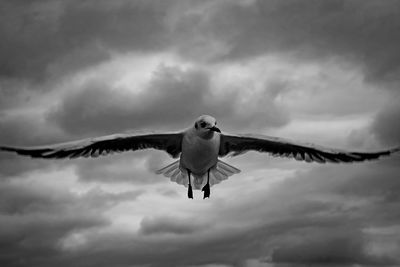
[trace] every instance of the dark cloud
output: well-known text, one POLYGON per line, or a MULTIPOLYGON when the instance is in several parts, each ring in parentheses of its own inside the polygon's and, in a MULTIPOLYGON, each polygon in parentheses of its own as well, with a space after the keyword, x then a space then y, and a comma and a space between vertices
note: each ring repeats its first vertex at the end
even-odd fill
POLYGON ((231 264, 238 267, 248 259, 258 259, 276 263, 335 265, 350 265, 355 264, 376 265, 395 264, 399 261, 393 256, 373 254, 367 249, 371 241, 364 231, 365 227, 389 227, 398 221, 398 199, 389 197, 382 203, 382 197, 398 191, 397 175, 398 167, 387 168, 383 165, 373 163, 368 166, 344 165, 340 168, 327 165, 296 174, 291 178, 277 184, 266 193, 261 188, 258 193, 243 194, 240 202, 229 199, 221 201, 210 210, 206 210, 208 216, 189 219, 180 219, 180 217, 162 217, 144 219, 141 224, 141 237, 131 239, 120 235, 112 236, 97 236, 92 242, 107 240, 117 247, 105 247, 94 253, 99 257, 110 249, 118 251, 114 259, 107 259, 104 264, 114 263, 125 264, 132 262, 154 266, 184 266, 188 264, 231 264), (123 247, 135 247, 135 253, 129 252, 123 247), (150 251, 144 252, 149 247, 156 251, 157 256, 150 251), (250 217, 256 219, 253 223, 247 224, 250 217), (237 223, 237 227, 228 226, 233 222, 237 223), (165 246, 168 241, 168 250, 160 249, 165 246))
POLYGON ((177 67, 160 66, 153 76, 152 80, 146 88, 138 93, 130 93, 124 90, 112 89, 109 85, 92 81, 87 84, 78 92, 72 93, 65 98, 62 103, 49 113, 49 120, 57 124, 67 132, 75 134, 90 133, 100 134, 123 131, 127 129, 144 129, 148 128, 169 129, 180 129, 191 126, 195 118, 202 114, 209 114, 215 116, 218 120, 220 125, 234 123, 239 127, 282 126, 288 122, 287 114, 274 103, 274 98, 266 92, 262 97, 256 97, 244 102, 238 90, 228 90, 222 95, 214 95, 207 72, 197 69, 183 70, 177 67), (246 104, 249 108, 244 108, 246 104), (243 107, 246 111, 242 112, 243 107))
POLYGON ((157 191, 159 192, 159 193, 164 196, 171 198, 176 198, 180 196, 176 190, 170 189, 162 189, 157 191))
POLYGON ((145 235, 162 234, 175 234, 179 235, 183 234, 185 235, 203 231, 207 227, 212 227, 212 225, 208 225, 200 220, 196 221, 193 221, 192 218, 184 219, 173 217, 164 216, 164 217, 153 218, 149 218, 145 217, 141 222, 140 234, 141 233, 145 235))
POLYGON ((23 183, 16 185, 9 181, 1 182, 1 201, 0 212, 3 214, 16 215, 20 214, 22 215, 40 213, 55 215, 63 209, 66 213, 73 212, 65 215, 75 215, 84 214, 104 220, 101 214, 104 210, 124 201, 133 201, 144 192, 140 190, 123 192, 119 193, 110 193, 96 187, 85 193, 79 195, 51 187, 49 192, 44 191, 40 186, 29 186, 23 183))
MULTIPOLYGON (((397 100, 392 102, 392 103, 384 107, 377 115, 374 119, 372 126, 372 130, 380 141, 384 144, 395 146, 400 146, 400 126, 398 122, 400 121, 400 106, 397 100)), ((393 99, 399 100, 400 98, 398 97, 393 99)))
POLYGON ((2 144, 9 144, 23 146, 36 145, 40 145, 47 144, 55 142, 60 142, 65 136, 58 128, 57 126, 47 123, 41 114, 31 113, 27 112, 26 114, 20 115, 8 115, 0 116, 0 139, 2 144))
MULTIPOLYGON (((361 69, 367 83, 379 83, 384 88, 397 89, 399 84, 400 40, 398 36, 400 6, 398 1, 313 1, 207 1, 201 2, 171 1, 1 1, 0 10, 0 144, 37 145, 125 131, 129 129, 172 130, 192 125, 194 117, 206 113, 215 116, 222 130, 244 132, 287 125, 292 109, 284 110, 278 103, 291 90, 301 96, 305 90, 296 86, 297 73, 290 79, 285 79, 286 73, 270 73, 256 93, 249 91, 255 81, 236 83, 235 72, 222 78, 231 85, 216 85, 214 71, 223 66, 246 64, 259 56, 273 55, 299 66, 296 62, 324 61, 334 57, 333 65, 349 60, 354 68, 361 69), (110 59, 110 64, 131 52, 138 54, 178 53, 186 65, 159 65, 147 83, 136 91, 116 87, 117 82, 112 73, 95 68, 96 75, 91 76, 79 71, 110 59), (66 78, 72 72, 80 75, 66 78), (61 93, 60 88, 72 89, 61 93)), ((63 161, 34 160, 0 153, 0 266, 157 266, 222 265, 245 266, 249 258, 278 264, 329 265, 396 265, 400 264, 398 229, 400 214, 398 155, 381 161, 355 165, 309 165, 269 164, 248 154, 242 163, 253 173, 236 176, 219 187, 225 195, 183 204, 181 194, 160 184, 155 186, 152 196, 142 188, 154 183, 170 183, 167 179, 151 174, 170 159, 160 151, 128 153, 94 159, 63 161), (49 186, 43 176, 56 172, 70 176, 64 170, 71 167, 78 179, 71 187, 49 186), (133 221, 120 227, 118 223, 125 215, 134 217, 138 225, 133 221), (73 193, 76 188, 93 186, 96 182, 100 186, 83 193, 73 193), (278 173, 279 177, 264 177, 267 167, 278 173), (128 191, 110 193, 105 189, 122 188, 126 182, 128 191), (120 218, 118 213, 126 207, 118 204, 129 204, 129 211, 120 218), (154 194, 161 194, 162 202, 154 194), (273 183, 262 182, 272 178, 273 183)), ((361 89, 348 96, 346 90, 331 94, 324 92, 342 84, 322 71, 319 79, 331 85, 325 87, 316 82, 321 97, 307 110, 295 115, 311 121, 315 113, 337 116, 368 114, 374 112, 361 89), (332 105, 323 105, 319 100, 332 99, 332 105), (345 95, 352 100, 341 102, 345 95)), ((388 97, 393 99, 374 118, 370 131, 385 145, 398 145, 400 133, 397 126, 400 112, 395 90, 387 90, 388 97)), ((297 100, 307 104, 307 97, 297 100)))
POLYGON ((280 247, 273 251, 271 261, 278 263, 278 262, 298 264, 345 264, 364 263, 368 264, 371 263, 363 252, 363 244, 362 235, 359 231, 352 229, 341 228, 335 229, 319 229, 314 227, 313 229, 303 229, 299 235, 299 240, 295 241, 291 244, 285 244, 285 246, 280 247))
POLYGON ((55 74, 62 74, 108 59, 110 50, 123 52, 128 50, 151 51, 157 48, 166 46, 166 38, 163 23, 165 8, 163 1, 115 1, 111 3, 107 1, 44 1, 2 1, 0 12, 0 33, 2 37, 0 44, 0 76, 4 77, 40 80, 47 79, 55 74))
POLYGON ((76 173, 81 181, 90 182, 117 183, 126 182, 124 183, 144 184, 164 182, 168 180, 155 174, 156 170, 161 169, 164 165, 163 158, 170 158, 166 155, 162 156, 160 151, 148 151, 146 152, 136 152, 133 154, 127 153, 96 158, 86 159, 82 159, 74 163, 76 164, 76 173))
POLYGON ((69 165, 68 162, 62 161, 50 161, 39 159, 33 159, 19 156, 7 153, 0 153, 0 179, 10 179, 18 177, 23 177, 30 173, 34 171, 41 170, 50 171, 55 169, 59 169, 65 167, 69 165))
MULTIPOLYGON (((378 242, 372 239, 364 231, 367 227, 389 228, 396 224, 400 218, 397 211, 400 204, 399 200, 395 195, 399 189, 398 178, 399 168, 393 160, 394 165, 386 165, 379 162, 362 165, 344 165, 340 167, 329 165, 313 168, 309 171, 302 171, 280 183, 276 184, 265 193, 265 187, 248 195, 243 189, 240 203, 232 202, 228 199, 222 202, 219 207, 215 207, 215 214, 224 213, 223 221, 238 221, 252 218, 256 212, 257 223, 252 227, 248 227, 246 231, 246 237, 241 236, 237 240, 231 232, 226 237, 234 238, 225 242, 237 246, 243 242, 250 246, 249 250, 257 251, 255 258, 265 258, 269 261, 280 263, 290 262, 294 264, 298 263, 323 265, 328 264, 356 264, 375 265, 396 264, 400 260, 393 253, 384 255, 372 253, 368 249, 371 242, 378 242), (253 237, 255 240, 248 240, 247 237, 253 237)), ((247 250, 241 255, 242 259, 255 256, 247 250)), ((230 253, 240 254, 237 250, 230 253)))
POLYGON ((400 39, 395 34, 400 24, 398 16, 400 6, 396 0, 390 0, 381 2, 352 0, 304 1, 298 0, 282 1, 254 1, 254 3, 244 4, 238 1, 182 5, 179 1, 87 1, 44 1, 6 1, 2 1, 0 31, 3 36, 0 49, 0 72, 3 77, 28 78, 48 78, 56 74, 64 74, 102 61, 110 57, 110 51, 126 52, 131 51, 147 52, 170 49, 197 60, 211 59, 215 60, 247 58, 270 53, 287 53, 291 58, 308 59, 321 59, 338 56, 361 64, 364 69, 368 81, 385 81, 389 87, 398 83, 400 55, 397 48, 400 44, 400 39))
POLYGON ((99 188, 94 188, 83 194, 74 194, 63 189, 40 185, 31 185, 26 183, 0 182, 0 205, 1 227, 0 234, 1 238, 0 245, 2 252, 0 258, 1 266, 23 266, 35 264, 42 266, 51 266, 66 256, 61 248, 69 235, 82 231, 98 229, 109 225, 110 221, 102 214, 112 207, 123 202, 135 201, 143 192, 139 190, 116 193, 106 192, 99 188))
POLYGON ((7 182, 2 182, 0 186, 0 206, 1 226, 0 234, 1 238, 0 245, 2 252, 0 258, 1 266, 21 266, 33 264, 35 262, 40 265, 48 259, 50 262, 61 255, 58 248, 60 240, 73 231, 101 227, 108 225, 108 220, 99 213, 96 205, 91 207, 93 209, 87 209, 88 206, 81 206, 81 200, 64 191, 56 191, 52 188, 51 193, 44 191, 41 186, 23 185, 14 185, 7 182))
MULTIPOLYGON (((242 194, 240 202, 234 200, 235 196, 202 209, 191 216, 168 215, 145 217, 141 222, 139 232, 120 232, 98 231, 84 235, 85 243, 76 246, 72 251, 53 250, 54 242, 63 237, 70 231, 62 232, 52 239, 53 243, 43 249, 43 254, 33 251, 36 258, 31 257, 18 247, 13 247, 9 250, 22 254, 27 264, 38 261, 44 266, 50 266, 57 262, 63 266, 75 265, 84 260, 87 266, 128 266, 146 264, 153 266, 180 266, 208 264, 228 264, 241 267, 248 259, 266 260, 273 263, 289 262, 307 264, 366 264, 398 264, 395 257, 371 254, 367 247, 371 240, 364 231, 365 227, 388 227, 398 222, 398 198, 386 197, 398 190, 398 165, 387 168, 379 164, 372 163, 367 166, 345 165, 338 169, 330 165, 313 168, 309 171, 301 172, 276 184, 265 194, 265 187, 252 194, 242 194), (54 258, 43 256, 45 250, 48 254, 51 248, 54 252, 54 258)), ((2 213, 10 214, 29 213, 43 211, 56 215, 56 210, 71 211, 64 214, 66 216, 86 211, 85 216, 90 216, 99 213, 122 201, 133 201, 140 195, 140 191, 115 194, 107 193, 99 189, 95 189, 78 198, 56 192, 49 194, 37 189, 24 189, 5 186, 2 191, 2 213)), ((46 224, 38 224, 36 230, 39 234, 46 229, 46 224)), ((32 222, 24 220, 27 229, 32 230, 32 222)), ((20 234, 25 232, 14 225, 13 231, 20 234)), ((9 263, 16 258, 10 256, 4 263, 9 263)), ((5 243, 12 244, 14 239, 6 239, 5 243)))
MULTIPOLYGON (((290 0, 292 1, 256 1, 252 4, 245 5, 239 2, 228 2, 212 10, 205 19, 201 20, 201 29, 208 33, 209 39, 216 38, 225 44, 229 52, 224 55, 225 59, 253 57, 263 54, 274 53, 285 53, 292 58, 315 60, 323 60, 329 57, 338 57, 359 63, 365 69, 367 80, 372 81, 398 82, 400 61, 400 54, 397 48, 400 44, 400 38, 394 33, 398 31, 400 20, 398 14, 400 10, 400 5, 398 1, 343 1, 339 0, 317 1, 312 1, 290 0)), ((187 47, 187 53, 190 53, 191 47, 187 47)), ((182 24, 186 23, 186 20, 182 20, 182 24)), ((187 33, 190 38, 191 33, 187 33)))
MULTIPOLYGON (((47 123, 41 115, 33 112, 31 114, 17 115, 10 114, 0 115, 0 145, 33 146, 54 143, 64 140, 66 137, 58 127, 47 123)), ((8 153, 0 153, 0 177, 16 176, 31 171, 39 169, 51 169, 52 167, 65 165, 65 162, 57 161, 46 161, 34 159, 18 157, 16 155, 8 153)))
POLYGON ((101 212, 109 208, 126 201, 134 201, 145 192, 142 190, 129 191, 118 193, 112 193, 106 192, 99 188, 95 188, 90 190, 78 199, 84 203, 82 206, 86 207, 89 210, 94 208, 92 207, 97 207, 101 212))
POLYGON ((298 215, 306 218, 307 225, 299 223, 300 218, 290 218, 296 227, 290 227, 292 242, 279 244, 279 249, 274 251, 272 259, 278 262, 329 263, 354 264, 392 264, 398 260, 393 257, 385 257, 368 253, 368 237, 363 233, 364 227, 390 227, 400 219, 397 210, 400 204, 399 200, 395 195, 399 189, 398 176, 399 168, 395 165, 390 166, 379 163, 369 163, 363 166, 351 165, 338 168, 331 166, 320 167, 301 174, 294 179, 283 183, 281 188, 284 192, 277 190, 272 194, 284 194, 283 198, 290 197, 298 200, 305 198, 291 207, 295 208, 308 199, 312 199, 324 204, 324 208, 316 213, 310 213, 311 209, 306 209, 304 215, 298 215), (330 223, 324 225, 324 221, 330 223))

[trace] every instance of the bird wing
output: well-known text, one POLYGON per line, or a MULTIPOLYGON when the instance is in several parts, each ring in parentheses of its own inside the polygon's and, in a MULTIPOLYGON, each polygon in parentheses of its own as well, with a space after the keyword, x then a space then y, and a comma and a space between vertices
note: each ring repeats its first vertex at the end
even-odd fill
POLYGON ((275 137, 260 135, 254 135, 250 134, 244 135, 237 135, 221 134, 221 138, 219 156, 224 156, 229 155, 236 156, 250 151, 267 152, 274 156, 294 158, 301 161, 325 163, 326 162, 361 162, 361 161, 377 159, 382 156, 387 156, 395 152, 400 151, 399 147, 390 150, 368 153, 343 151, 343 150, 327 148, 310 144, 303 145, 295 142, 275 137))
POLYGON ((88 157, 96 157, 100 155, 104 155, 116 152, 132 151, 151 148, 165 151, 173 157, 178 157, 181 151, 182 133, 166 133, 162 134, 143 134, 139 135, 131 134, 117 134, 94 138, 81 140, 65 143, 61 143, 52 145, 32 147, 22 147, 0 146, 0 150, 7 151, 16 152, 17 154, 29 156, 36 158, 65 158, 88 157))

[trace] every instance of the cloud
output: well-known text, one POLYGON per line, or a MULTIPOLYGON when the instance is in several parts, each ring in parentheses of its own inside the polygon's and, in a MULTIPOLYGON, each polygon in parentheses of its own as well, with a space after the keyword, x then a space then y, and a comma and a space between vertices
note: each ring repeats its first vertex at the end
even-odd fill
POLYGON ((0 52, 0 76, 4 77, 40 80, 47 79, 55 74, 64 74, 108 59, 112 50, 121 51, 133 50, 144 51, 150 51, 166 46, 166 37, 163 24, 163 14, 165 6, 162 1, 149 3, 141 1, 128 2, 124 1, 116 1, 112 3, 105 1, 87 1, 83 3, 79 1, 36 1, 29 3, 10 1, 2 1, 0 31, 3 37, 2 48, 0 52))
POLYGON ((390 104, 384 107, 377 115, 374 119, 371 129, 375 134, 380 141, 384 144, 395 146, 400 146, 400 127, 398 123, 397 123, 400 119, 400 107, 397 101, 399 98, 394 97, 394 101, 390 104))
POLYGON ((1 238, 0 245, 2 252, 0 259, 1 264, 5 266, 21 266, 35 262, 43 266, 51 266, 60 257, 65 257, 63 249, 73 241, 68 236, 83 232, 89 232, 109 226, 111 221, 104 213, 120 203, 134 201, 144 192, 140 190, 115 193, 107 192, 99 188, 94 188, 84 193, 79 194, 73 193, 60 186, 54 186, 42 184, 38 185, 22 180, 0 182, 0 221, 1 227, 0 234, 1 238))
MULTIPOLYGON (((246 6, 239 1, 231 2, 226 1, 221 4, 208 5, 214 8, 197 8, 197 12, 187 12, 177 24, 181 23, 186 26, 194 24, 193 28, 200 29, 200 36, 204 36, 203 42, 221 43, 225 50, 224 54, 217 54, 213 60, 228 60, 252 57, 270 53, 282 53, 303 60, 325 60, 330 57, 340 57, 345 61, 349 60, 361 65, 365 72, 368 81, 384 81, 388 83, 398 82, 398 76, 400 55, 397 49, 400 42, 400 38, 393 36, 400 23, 397 12, 400 7, 396 1, 381 2, 371 1, 306 1, 293 0, 284 2, 278 1, 254 1, 246 6)), ((183 45, 184 53, 189 53, 198 39, 194 39, 191 45, 183 45)), ((191 40, 191 32, 183 31, 184 36, 191 40)), ((207 54, 207 49, 203 49, 203 53, 207 54)))
POLYGON ((50 195, 40 186, 24 185, 17 185, 7 182, 2 182, 0 186, 1 196, 0 217, 1 215, 1 231, 0 229, 1 240, 0 245, 2 252, 0 259, 1 264, 5 266, 19 266, 31 262, 47 262, 46 258, 53 260, 59 256, 58 245, 59 240, 72 231, 88 229, 105 226, 109 223, 107 219, 92 210, 83 208, 79 199, 64 191, 56 191, 52 189, 50 195))
MULTIPOLYGON (((0 114, 0 145, 32 146, 59 142, 65 139, 65 135, 58 128, 46 122, 40 114, 31 111, 23 114, 13 114, 12 110, 4 114, 5 115, 0 114)), ((53 161, 46 161, 19 157, 13 154, 7 153, 0 153, 0 176, 4 177, 15 176, 38 169, 50 169, 51 167, 63 165, 64 163, 53 161)))
MULTIPOLYGON (((35 145, 71 140, 129 130, 173 130, 192 125, 194 117, 206 113, 215 116, 221 129, 234 132, 270 132, 296 139, 334 144, 348 144, 367 149, 371 147, 398 145, 398 129, 399 39, 396 33, 400 23, 398 1, 298 1, 122 1, 1 1, 0 13, 0 144, 35 145)), ((211 199, 186 199, 186 190, 151 172, 170 161, 169 156, 158 151, 142 151, 92 159, 61 161, 32 160, 4 153, 0 154, 0 266, 135 266, 233 266, 298 264, 339 265, 399 265, 399 172, 398 155, 380 161, 349 165, 313 165, 285 160, 268 160, 268 156, 251 153, 229 160, 245 171, 212 189, 211 199)))
POLYGON ((381 242, 380 246, 384 246, 389 241, 382 241, 379 236, 370 235, 365 231, 366 227, 389 227, 398 220, 397 211, 399 203, 398 198, 386 197, 397 191, 397 181, 398 166, 388 167, 378 162, 362 166, 358 165, 324 166, 312 168, 308 171, 300 172, 276 183, 269 190, 262 188, 250 194, 242 194, 240 201, 234 195, 223 201, 212 199, 215 203, 197 208, 192 217, 170 216, 148 217, 142 220, 138 237, 130 238, 128 234, 117 233, 89 238, 89 244, 108 240, 109 244, 94 252, 96 258, 107 252, 114 251, 115 258, 106 260, 103 264, 115 263, 124 264, 128 263, 175 266, 191 264, 228 264, 239 266, 249 259, 267 260, 271 263, 289 262, 307 264, 394 264, 399 261, 392 255, 382 255, 367 249, 376 242, 381 242), (126 250, 126 247, 135 248, 134 252, 126 250), (199 219, 199 214, 208 214, 199 219), (162 249, 167 244, 169 249, 162 249), (149 246, 153 249, 145 251, 149 246))
POLYGON ((4 1, 0 32, 4 35, 0 57, 2 64, 0 71, 3 77, 47 79, 53 75, 57 76, 101 62, 110 58, 112 51, 125 52, 131 51, 144 52, 155 52, 163 50, 175 51, 187 58, 202 61, 238 60, 242 58, 255 57, 263 54, 282 53, 301 60, 317 60, 340 56, 344 60, 354 61, 364 69, 367 81, 384 81, 389 88, 398 83, 398 78, 400 54, 397 49, 400 39, 393 35, 400 23, 396 12, 399 8, 397 1, 375 2, 377 1, 317 1, 307 2, 296 0, 283 2, 277 1, 226 1, 206 1, 200 4, 192 2, 184 4, 180 1, 115 1, 111 4, 107 1, 86 1, 82 3, 78 1, 37 1, 27 4, 19 4, 14 1, 4 1))
POLYGON ((161 65, 154 73, 152 78, 144 89, 135 93, 113 87, 109 84, 98 83, 97 80, 88 82, 83 88, 66 96, 62 103, 53 109, 48 115, 49 121, 58 125, 67 132, 74 134, 94 133, 101 134, 122 131, 129 129, 163 128, 169 130, 179 127, 192 125, 194 118, 202 114, 211 114, 223 121, 234 120, 238 125, 243 127, 248 126, 252 123, 262 122, 268 126, 274 127, 286 124, 288 120, 287 115, 276 105, 268 94, 263 97, 253 98, 243 102, 239 90, 228 90, 222 95, 214 95, 208 72, 198 69, 183 69, 177 66, 165 66, 161 65), (246 114, 236 107, 249 104, 246 114))
POLYGON ((145 217, 141 223, 140 233, 145 235, 164 234, 178 234, 176 235, 184 234, 186 235, 196 233, 203 230, 207 227, 212 227, 212 226, 200 221, 193 222, 192 218, 186 219, 187 220, 174 217, 169 217, 147 218, 145 217))
POLYGON ((363 253, 363 243, 362 234, 356 230, 337 227, 339 229, 321 229, 315 228, 302 230, 298 235, 299 240, 294 242, 294 244, 287 244, 274 250, 271 256, 271 261, 276 263, 309 264, 344 264, 344 265, 357 263, 360 264, 369 264, 374 263, 363 253))
POLYGON ((278 262, 328 263, 391 264, 399 259, 392 257, 381 257, 381 255, 370 254, 367 248, 369 244, 369 236, 365 234, 364 229, 371 225, 378 227, 389 227, 399 220, 399 213, 395 211, 400 203, 398 197, 393 197, 399 186, 397 180, 398 167, 394 165, 392 167, 381 163, 369 163, 365 166, 350 165, 339 168, 333 166, 319 167, 303 173, 292 179, 279 185, 284 192, 275 189, 273 194, 285 194, 281 198, 290 197, 298 200, 298 204, 292 203, 296 211, 298 206, 306 200, 324 204, 325 207, 316 213, 310 213, 310 209, 304 210, 303 216, 296 212, 290 216, 290 222, 297 226, 285 230, 291 232, 287 234, 291 242, 284 242, 277 246, 278 249, 273 251, 272 260, 278 262), (299 223, 301 217, 305 218, 306 225, 299 223))
POLYGON ((167 182, 167 180, 162 177, 155 175, 155 171, 163 167, 165 159, 170 160, 167 155, 162 156, 158 151, 148 151, 146 152, 137 152, 134 154, 121 154, 104 157, 100 157, 95 159, 82 159, 76 162, 74 162, 76 166, 76 173, 81 181, 88 182, 119 183, 127 183, 142 184, 142 185, 154 183, 167 182))
POLYGON ((0 139, 3 144, 8 144, 24 146, 46 144, 59 141, 64 137, 57 127, 46 122, 41 115, 42 114, 30 113, 31 114, 15 115, 12 114, 8 115, 0 116, 0 139))
MULTIPOLYGON (((61 232, 56 237, 50 248, 59 240, 64 244, 57 254, 64 259, 62 263, 66 266, 76 264, 84 259, 88 265, 107 266, 114 264, 124 265, 145 264, 152 266, 184 266, 190 264, 227 264, 239 266, 249 259, 267 260, 272 263, 287 262, 310 264, 382 264, 397 263, 393 255, 381 255, 370 252, 367 248, 375 242, 382 242, 381 247, 387 242, 365 232, 366 227, 388 227, 398 222, 398 198, 392 196, 398 191, 397 175, 399 166, 392 164, 386 165, 379 162, 363 165, 342 165, 338 168, 331 165, 315 167, 307 171, 303 171, 277 181, 268 189, 261 180, 258 185, 258 190, 242 194, 240 200, 234 194, 221 201, 218 197, 211 199, 212 203, 201 202, 192 203, 182 210, 181 199, 172 199, 162 205, 168 208, 168 203, 176 203, 173 208, 181 210, 167 215, 152 215, 142 218, 138 232, 129 228, 109 228, 103 231, 89 230, 85 227, 61 232)), ((107 210, 125 201, 143 205, 148 199, 137 200, 142 191, 119 193, 107 193, 99 188, 92 189, 79 197, 53 190, 43 190, 39 188, 5 186, 2 195, 2 214, 26 214, 44 211, 54 217, 62 209, 65 215, 61 218, 84 213, 86 217, 104 215, 107 210)), ((47 265, 51 265, 58 259, 45 257, 35 251, 36 259, 47 265)), ((31 262, 32 258, 24 254, 26 262, 31 262)), ((23 221, 32 227, 32 223, 24 217, 23 221)), ((21 233, 20 229, 16 226, 15 233, 21 233)), ((12 239, 7 239, 8 244, 13 243, 12 239)), ((39 233, 47 228, 38 228, 39 233)), ((135 205, 128 208, 135 211, 135 205)), ((37 228, 47 225, 38 224, 37 228)), ((26 253, 21 250, 14 248, 21 253, 26 253)))

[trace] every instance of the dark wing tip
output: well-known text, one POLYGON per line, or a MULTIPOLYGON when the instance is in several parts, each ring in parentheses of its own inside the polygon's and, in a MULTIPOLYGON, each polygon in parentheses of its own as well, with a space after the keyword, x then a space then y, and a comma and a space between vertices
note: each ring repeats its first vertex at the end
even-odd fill
POLYGON ((0 149, 1 151, 14 152, 20 155, 30 156, 30 157, 34 158, 38 158, 43 157, 43 154, 48 152, 52 150, 50 149, 43 148, 41 149, 31 149, 19 147, 1 146, 0 145, 0 149))
POLYGON ((0 146, 0 151, 13 151, 12 148, 5 146, 0 146))
POLYGON ((391 154, 395 153, 400 152, 400 146, 395 148, 394 148, 390 150, 390 154, 391 154))
POLYGON ((165 151, 173 157, 178 157, 181 151, 181 143, 182 133, 168 133, 164 134, 127 135, 117 134, 95 138, 81 140, 45 146, 29 147, 0 146, 0 151, 14 152, 20 155, 28 156, 35 158, 59 159, 64 158, 91 157, 96 157, 103 155, 110 154, 114 152, 122 152, 132 150, 132 151, 152 148, 165 151))

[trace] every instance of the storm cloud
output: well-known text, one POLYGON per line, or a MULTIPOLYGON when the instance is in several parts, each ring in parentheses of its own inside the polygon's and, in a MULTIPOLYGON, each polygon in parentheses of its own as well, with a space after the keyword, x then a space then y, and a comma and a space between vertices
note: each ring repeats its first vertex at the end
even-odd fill
POLYGON ((165 46, 165 33, 162 19, 164 11, 162 1, 158 3, 148 3, 141 1, 116 1, 112 3, 108 1, 90 1, 83 3, 79 1, 37 1, 31 2, 21 1, 17 3, 13 1, 3 1, 1 5, 1 33, 2 37, 0 58, 2 63, 0 70, 1 77, 41 80, 47 79, 55 75, 62 75, 75 69, 98 63, 110 57, 110 50, 125 51, 132 49, 147 51, 165 46))
MULTIPOLYGON (((268 0, 146 1, 47 1, 7 1, 0 2, 0 144, 25 146, 49 144, 114 133, 176 131, 192 126, 195 118, 202 114, 214 115, 222 131, 241 133, 251 132, 272 135, 334 147, 366 151, 386 149, 400 144, 399 135, 400 38, 397 33, 400 25, 400 2, 395 0, 381 1, 336 0, 318 1, 293 0, 283 1, 268 0)), ((309 164, 252 153, 224 160, 241 169, 241 173, 211 188, 211 198, 204 201, 197 190, 192 201, 186 198, 187 189, 153 173, 173 160, 159 151, 145 150, 89 159, 45 160, 25 158, 6 153, 0 153, 0 266, 188 266, 375 266, 399 265, 400 238, 399 155, 377 161, 358 164, 326 165, 309 164)))
POLYGON ((289 119, 285 111, 276 104, 266 88, 260 97, 254 97, 246 101, 241 100, 246 88, 227 89, 223 95, 216 95, 210 80, 210 76, 206 71, 191 69, 185 71, 177 67, 160 66, 153 74, 152 78, 140 92, 129 92, 115 88, 110 85, 94 81, 90 82, 78 91, 66 96, 62 103, 48 113, 48 119, 55 122, 64 130, 74 133, 110 133, 117 131, 122 131, 130 128, 137 129, 167 128, 187 127, 191 126, 193 119, 200 114, 210 113, 221 119, 238 125, 244 128, 259 122, 271 127, 281 126, 287 123, 289 119), (245 112, 241 112, 240 105, 248 105, 245 112))

